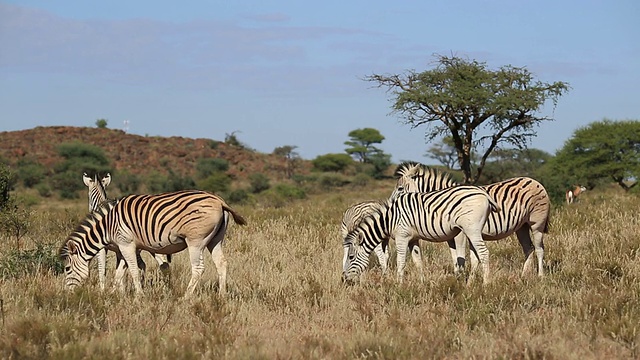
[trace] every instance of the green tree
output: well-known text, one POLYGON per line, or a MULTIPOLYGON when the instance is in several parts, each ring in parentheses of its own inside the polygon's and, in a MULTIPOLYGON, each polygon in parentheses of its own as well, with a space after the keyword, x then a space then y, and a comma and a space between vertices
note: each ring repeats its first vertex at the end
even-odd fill
POLYGON ((277 156, 285 159, 285 163, 284 170, 287 178, 292 178, 296 170, 299 166, 301 159, 298 153, 294 151, 298 146, 284 145, 286 146, 276 147, 272 153, 277 156))
POLYGON ((97 119, 95 123, 98 128, 106 128, 108 123, 109 122, 105 119, 97 119))
POLYGON ((567 185, 580 184, 591 188, 606 180, 612 180, 626 190, 630 189, 635 186, 640 175, 640 121, 635 120, 615 121, 606 119, 602 121, 594 122, 575 131, 573 135, 556 155, 555 160, 555 171, 564 175, 567 185))
POLYGON ((12 172, 8 165, 0 162, 0 212, 9 205, 10 191, 13 190, 14 182, 14 177, 12 172))
POLYGON ((539 170, 552 159, 553 155, 541 150, 532 148, 523 150, 517 149, 498 149, 493 152, 486 164, 479 182, 485 184, 493 183, 517 176, 527 176, 539 179, 539 170))
POLYGON ((353 130, 347 135, 352 139, 343 143, 350 147, 344 150, 350 155, 355 157, 360 162, 367 163, 370 157, 375 154, 382 153, 382 151, 374 146, 374 144, 380 144, 385 138, 377 129, 371 128, 365 128, 353 130))
POLYGON ((324 154, 326 155, 321 155, 312 160, 312 164, 314 168, 319 171, 330 172, 338 172, 343 171, 350 165, 354 162, 352 158, 347 154, 324 154))
POLYGON ((474 183, 478 181, 486 161, 493 150, 497 147, 507 148, 507 145, 518 148, 525 148, 530 138, 535 135, 534 126, 551 117, 535 116, 548 100, 552 100, 554 107, 561 95, 568 91, 569 86, 566 82, 545 83, 535 80, 533 74, 526 69, 509 65, 492 70, 484 63, 473 60, 436 55, 435 68, 419 73, 412 70, 404 74, 367 76, 364 80, 378 83, 378 87, 386 87, 395 97, 393 112, 406 119, 405 123, 414 128, 427 124, 426 136, 429 141, 442 136, 451 136, 457 152, 459 164, 464 175, 463 183, 474 183), (478 167, 472 170, 472 157, 474 153, 481 154, 478 167))
POLYGON ((445 136, 440 142, 433 145, 428 149, 426 156, 438 161, 448 169, 452 169, 456 166, 458 158, 457 154, 457 150, 454 143, 452 136, 445 136))

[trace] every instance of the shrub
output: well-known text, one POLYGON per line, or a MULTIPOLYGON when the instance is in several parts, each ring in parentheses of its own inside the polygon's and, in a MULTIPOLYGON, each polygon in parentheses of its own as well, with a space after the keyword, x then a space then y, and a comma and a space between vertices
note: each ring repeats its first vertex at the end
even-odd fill
POLYGON ((137 175, 125 170, 119 173, 117 177, 118 178, 117 182, 117 186, 120 191, 123 195, 127 195, 132 194, 137 192, 140 186, 141 180, 137 175))
POLYGON ((326 190, 333 189, 331 188, 341 187, 349 183, 349 180, 343 176, 338 174, 323 174, 318 180, 319 185, 321 189, 326 190))
POLYGON ((109 122, 105 119, 97 119, 95 123, 98 128, 106 128, 108 123, 109 122))
POLYGON ((219 158, 201 158, 197 160, 196 166, 197 176, 200 179, 204 179, 215 173, 226 172, 229 168, 229 164, 227 160, 219 158))
POLYGON ((11 251, 0 260, 0 278, 20 278, 29 275, 34 275, 40 273, 52 272, 55 274, 61 274, 63 271, 63 265, 56 256, 57 252, 53 245, 49 245, 37 244, 35 249, 23 250, 16 249, 11 251))
POLYGON ((37 185, 36 184, 35 188, 40 196, 47 198, 51 197, 52 193, 52 189, 51 188, 48 184, 42 183, 37 185))
POLYGON ((306 198, 306 193, 303 189, 299 187, 286 184, 277 184, 273 189, 276 193, 288 199, 302 199, 306 198))
POLYGON ((197 182, 197 187, 202 190, 211 192, 216 193, 223 193, 227 191, 231 182, 231 178, 227 175, 223 173, 214 173, 204 179, 197 182))
POLYGON ((261 173, 254 173, 249 176, 250 186, 250 191, 256 194, 269 189, 270 187, 269 178, 265 175, 261 173))
POLYGON ((18 165, 17 175, 19 180, 21 180, 24 186, 28 188, 32 188, 36 185, 40 183, 45 177, 46 173, 46 168, 42 165, 35 162, 28 161, 24 162, 19 162, 18 165))
POLYGON ((80 179, 83 172, 92 173, 104 173, 111 172, 109 165, 109 161, 101 148, 96 146, 79 142, 65 143, 58 146, 57 151, 65 160, 55 165, 54 170, 55 173, 52 178, 52 184, 54 189, 59 191, 61 198, 72 199, 78 198, 78 191, 86 187, 80 179))
POLYGON ((231 203, 244 203, 249 199, 249 195, 247 191, 242 189, 237 189, 232 191, 227 195, 226 200, 227 200, 231 203))
POLYGON ((322 155, 316 157, 312 162, 314 169, 325 172, 338 172, 343 171, 350 165, 354 163, 353 159, 347 154, 328 154, 322 155))

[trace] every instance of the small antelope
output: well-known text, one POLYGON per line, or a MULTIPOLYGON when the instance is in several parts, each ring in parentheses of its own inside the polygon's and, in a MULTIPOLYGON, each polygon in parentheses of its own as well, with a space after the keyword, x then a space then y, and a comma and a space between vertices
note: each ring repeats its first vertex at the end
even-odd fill
POLYGON ((586 187, 577 185, 574 188, 566 191, 566 200, 567 204, 572 204, 581 193, 587 190, 586 187))

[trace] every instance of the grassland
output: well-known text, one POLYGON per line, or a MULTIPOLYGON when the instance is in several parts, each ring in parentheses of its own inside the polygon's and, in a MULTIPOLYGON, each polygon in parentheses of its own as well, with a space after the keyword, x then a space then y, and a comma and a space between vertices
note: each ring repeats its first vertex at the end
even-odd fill
MULTIPOLYGON (((207 257, 207 270, 195 297, 190 300, 181 300, 189 275, 186 252, 175 255, 169 280, 158 276, 153 258, 145 256, 149 271, 143 298, 98 290, 95 263, 88 284, 75 292, 64 291, 62 275, 40 271, 1 279, 0 290, 2 317, 0 327, 0 357, 7 359, 298 359, 470 359, 630 359, 640 357, 640 241, 638 234, 640 199, 615 191, 585 193, 578 204, 554 208, 550 232, 545 240, 547 277, 540 279, 532 273, 520 278, 523 256, 515 238, 489 243, 492 282, 484 287, 479 281, 468 286, 453 276, 447 245, 422 243, 427 280, 421 282, 412 263, 408 264, 405 282, 398 285, 393 273, 382 277, 374 260, 359 285, 346 287, 340 282, 342 249, 338 234, 342 211, 356 201, 387 196, 389 187, 383 184, 372 190, 344 192, 310 198, 282 208, 235 206, 250 223, 245 227, 230 225, 225 249, 229 264, 229 292, 227 298, 219 298, 213 262, 207 257)), ((28 236, 22 240, 23 249, 34 248, 39 244, 54 244, 56 249, 84 214, 85 201, 40 208, 33 218, 28 236)), ((15 246, 14 239, 0 238, 0 262, 7 260, 15 246)), ((110 254, 108 278, 113 280, 113 258, 110 254)))

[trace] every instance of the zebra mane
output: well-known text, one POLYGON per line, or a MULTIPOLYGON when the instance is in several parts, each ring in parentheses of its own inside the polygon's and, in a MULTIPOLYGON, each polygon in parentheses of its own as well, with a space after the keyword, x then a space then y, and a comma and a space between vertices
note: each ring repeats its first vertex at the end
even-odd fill
POLYGON ((399 164, 393 175, 397 178, 408 176, 411 177, 421 177, 427 179, 430 181, 454 185, 456 184, 449 173, 428 166, 417 162, 409 161, 399 164))
POLYGON ((115 205, 118 202, 115 200, 107 200, 102 203, 94 211, 90 212, 67 238, 59 250, 59 258, 64 262, 71 254, 69 247, 69 240, 75 240, 86 235, 90 231, 93 226, 104 218, 115 205))

